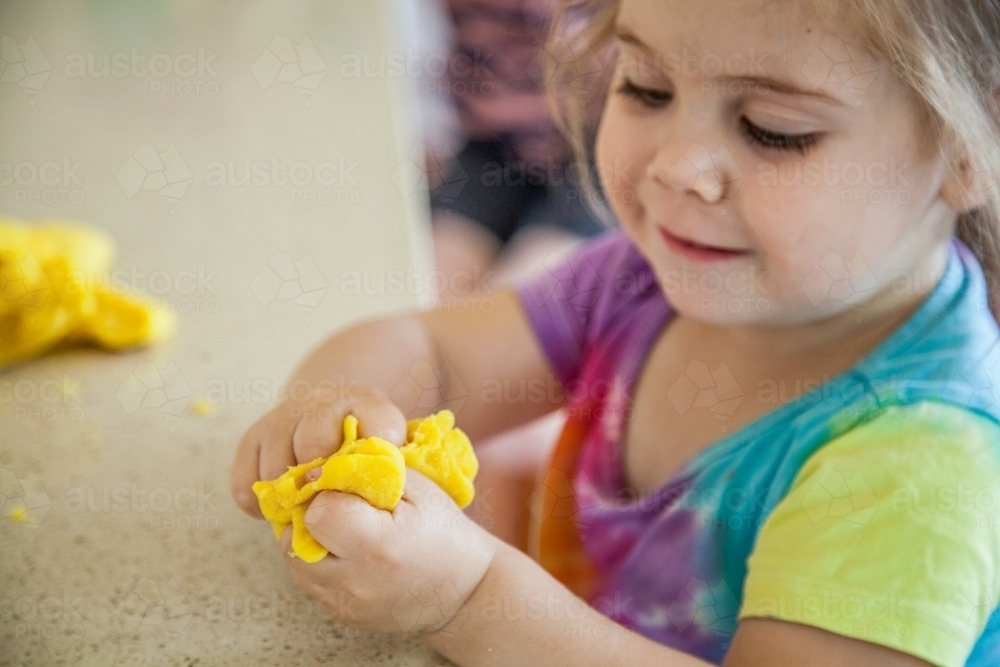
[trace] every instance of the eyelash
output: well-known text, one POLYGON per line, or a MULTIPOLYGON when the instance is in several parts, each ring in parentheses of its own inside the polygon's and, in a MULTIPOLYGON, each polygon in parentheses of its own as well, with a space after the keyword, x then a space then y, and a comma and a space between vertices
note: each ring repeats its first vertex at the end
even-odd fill
MULTIPOLYGON (((785 134, 769 131, 754 124, 744 116, 740 118, 740 123, 744 133, 750 141, 765 149, 781 152, 789 152, 794 151, 803 155, 818 142, 820 137, 819 133, 796 135, 785 134)), ((626 78, 616 90, 617 93, 632 99, 649 108, 662 108, 673 98, 671 93, 641 87, 626 78)))
POLYGON ((628 79, 624 79, 617 89, 616 92, 627 97, 634 99, 651 108, 660 108, 672 99, 672 94, 666 92, 640 87, 628 79))
POLYGON ((784 152, 795 151, 804 156, 809 149, 815 145, 819 139, 819 133, 795 135, 771 132, 754 124, 745 117, 741 117, 740 122, 746 135, 755 143, 764 148, 784 152))

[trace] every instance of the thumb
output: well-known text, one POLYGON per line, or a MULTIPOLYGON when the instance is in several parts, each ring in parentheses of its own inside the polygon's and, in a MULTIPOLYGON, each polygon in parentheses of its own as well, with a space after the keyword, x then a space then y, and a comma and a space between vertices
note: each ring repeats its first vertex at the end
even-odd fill
POLYGON ((412 468, 407 468, 404 489, 403 500, 418 507, 429 506, 436 509, 448 505, 457 506, 452 498, 438 485, 423 474, 412 468))
POLYGON ((362 553, 367 547, 381 539, 392 520, 391 514, 371 506, 366 500, 354 494, 336 491, 323 491, 315 496, 305 514, 305 525, 314 539, 332 553, 342 557, 349 557, 362 553))

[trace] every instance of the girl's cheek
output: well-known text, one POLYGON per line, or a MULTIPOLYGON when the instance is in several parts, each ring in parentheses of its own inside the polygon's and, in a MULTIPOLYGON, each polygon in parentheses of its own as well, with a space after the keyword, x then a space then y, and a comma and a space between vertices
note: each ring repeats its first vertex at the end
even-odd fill
POLYGON ((641 216, 641 208, 636 195, 636 188, 644 168, 643 146, 635 141, 636 132, 629 132, 628 120, 615 110, 613 103, 609 103, 603 116, 596 139, 596 155, 597 171, 608 205, 623 225, 630 225, 641 216))

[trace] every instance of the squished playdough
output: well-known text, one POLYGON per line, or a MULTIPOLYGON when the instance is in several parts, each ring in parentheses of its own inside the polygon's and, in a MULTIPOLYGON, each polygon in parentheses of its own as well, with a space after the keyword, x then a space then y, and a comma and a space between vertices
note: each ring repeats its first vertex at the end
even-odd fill
POLYGON ((313 538, 306 527, 304 517, 310 501, 321 490, 335 490, 359 495, 376 508, 392 511, 402 497, 407 466, 425 475, 450 495, 462 509, 474 498, 473 481, 478 471, 478 462, 468 437, 454 425, 454 414, 447 409, 427 417, 408 421, 407 442, 400 448, 379 437, 357 439, 357 418, 350 414, 343 421, 344 442, 338 451, 325 459, 321 457, 300 465, 292 466, 276 480, 258 481, 253 486, 262 514, 272 525, 275 537, 279 539, 286 528, 291 524, 293 553, 305 562, 314 563, 325 557, 329 552, 313 538), (307 472, 322 465, 320 478, 306 483, 307 472))
POLYGON ((175 327, 175 314, 146 299, 113 291, 105 279, 114 252, 114 244, 110 237, 95 229, 61 220, 47 220, 33 226, 12 219, 0 218, 0 366, 40 355, 63 340, 87 341, 114 350, 157 342, 169 336, 175 327))

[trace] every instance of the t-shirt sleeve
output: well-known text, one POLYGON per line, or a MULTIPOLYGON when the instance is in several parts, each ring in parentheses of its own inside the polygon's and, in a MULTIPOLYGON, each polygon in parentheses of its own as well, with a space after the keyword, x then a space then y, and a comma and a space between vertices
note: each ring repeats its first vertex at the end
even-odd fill
POLYGON ((804 463, 789 491, 763 524, 750 557, 739 618, 768 617, 810 625, 845 636, 886 646, 944 667, 962 667, 1000 599, 1000 429, 993 421, 963 408, 925 401, 914 405, 885 408, 874 418, 824 445, 804 463))
POLYGON ((589 345, 599 337, 603 329, 623 309, 624 293, 634 298, 642 293, 638 289, 623 290, 623 281, 633 281, 649 267, 622 232, 615 230, 603 234, 585 243, 563 263, 544 271, 518 288, 517 293, 532 328, 552 367, 565 385, 573 382, 578 376, 589 345))

